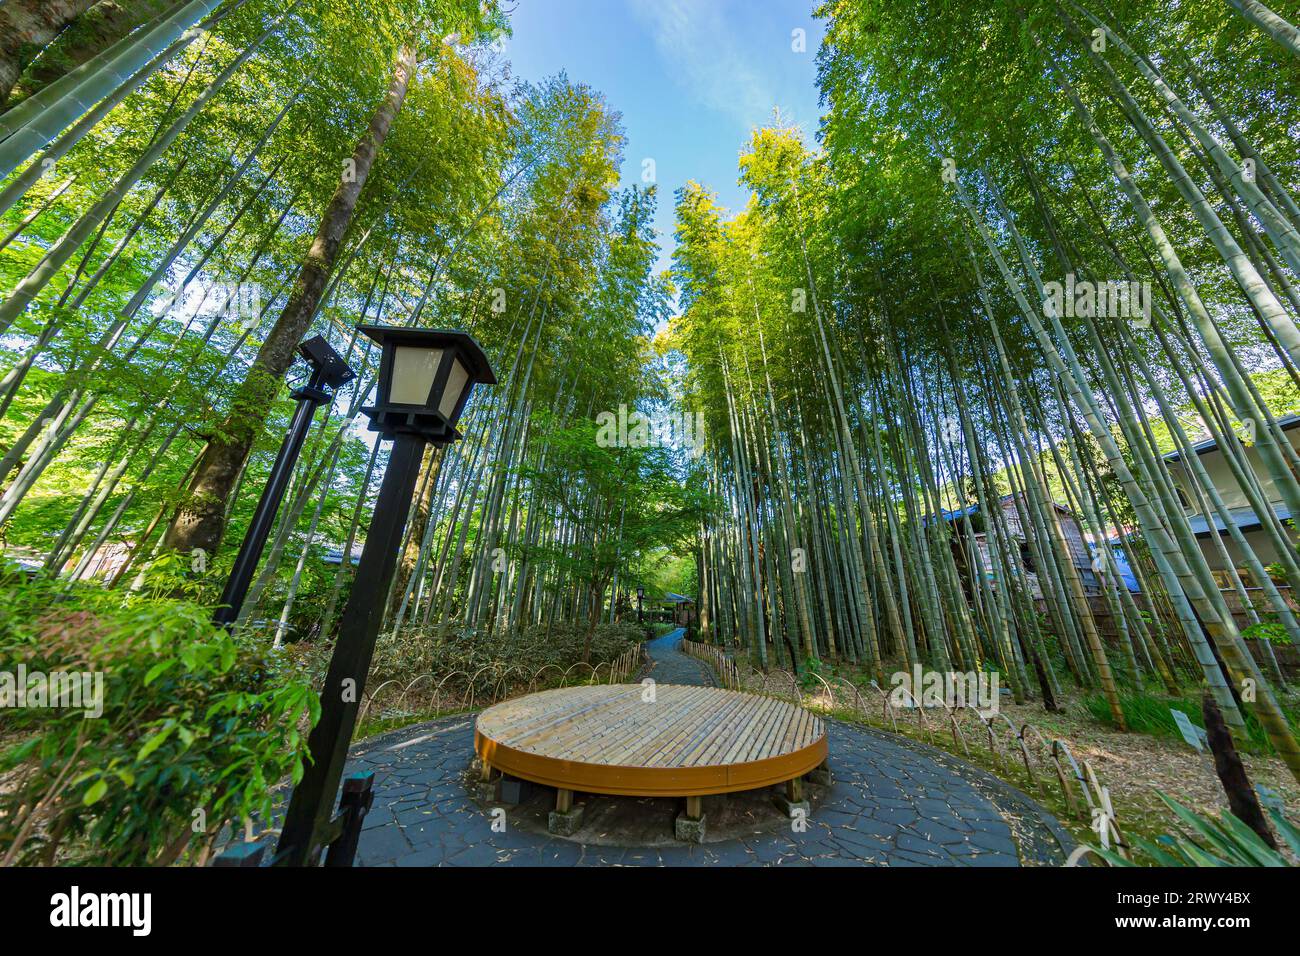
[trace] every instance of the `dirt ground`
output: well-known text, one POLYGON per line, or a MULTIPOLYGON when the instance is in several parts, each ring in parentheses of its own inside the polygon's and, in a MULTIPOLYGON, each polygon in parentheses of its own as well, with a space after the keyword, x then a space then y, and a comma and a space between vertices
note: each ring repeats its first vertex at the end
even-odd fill
MULTIPOLYGON (((1064 739, 1080 762, 1089 760, 1103 786, 1107 786, 1122 826, 1125 816, 1155 814, 1163 821, 1170 816, 1156 795, 1157 789, 1199 812, 1217 812, 1227 808, 1227 802, 1215 772, 1209 751, 1199 752, 1178 739, 1135 732, 1120 733, 1101 726, 1085 709, 1079 697, 1068 697, 1063 713, 1047 713, 1038 702, 1022 705, 1004 702, 1001 709, 1019 728, 1026 722, 1034 724, 1042 733, 1064 739)), ((1283 799, 1287 816, 1300 819, 1300 788, 1280 758, 1242 753, 1242 761, 1253 784, 1266 786, 1283 799)))

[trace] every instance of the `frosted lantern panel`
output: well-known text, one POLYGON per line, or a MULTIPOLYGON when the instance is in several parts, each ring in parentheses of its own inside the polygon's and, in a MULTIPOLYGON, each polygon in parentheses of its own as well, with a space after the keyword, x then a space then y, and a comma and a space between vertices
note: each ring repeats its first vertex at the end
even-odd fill
POLYGON ((390 403, 424 406, 428 401, 434 378, 441 360, 442 349, 395 347, 390 397, 390 403))
POLYGON ((453 360, 446 387, 439 405, 439 412, 449 421, 469 376, 458 358, 453 360))

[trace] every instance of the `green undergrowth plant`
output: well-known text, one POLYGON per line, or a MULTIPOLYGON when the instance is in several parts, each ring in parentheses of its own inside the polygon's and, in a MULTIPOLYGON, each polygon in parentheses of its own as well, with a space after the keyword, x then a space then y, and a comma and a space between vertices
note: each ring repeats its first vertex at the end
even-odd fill
POLYGON ((319 713, 319 701, 292 658, 267 644, 211 625, 210 610, 188 602, 29 576, 0 570, 0 695, 8 686, 10 699, 0 733, 0 862, 7 864, 165 865, 186 857, 203 858, 224 824, 270 812, 269 788, 284 777, 301 778, 307 732, 319 713), (30 693, 60 675, 76 675, 82 694, 77 707, 53 706, 28 692, 22 702, 12 695, 21 677, 30 693))
POLYGON ((1182 867, 1292 867, 1300 853, 1300 829, 1275 809, 1269 811, 1273 831, 1290 853, 1290 857, 1265 843, 1260 836, 1230 813, 1224 812, 1212 817, 1194 812, 1162 792, 1157 793, 1186 830, 1162 835, 1152 841, 1130 834, 1132 845, 1138 852, 1139 859, 1126 859, 1109 849, 1092 846, 1093 850, 1112 866, 1127 867, 1146 865, 1182 867))
MULTIPOLYGON (((438 628, 410 628, 381 635, 377 643, 369 681, 410 678, 423 674, 442 675, 458 671, 473 673, 481 668, 495 665, 537 669, 547 665, 568 667, 581 660, 586 629, 585 625, 559 624, 498 631, 449 631, 441 635, 438 628)), ((636 624, 599 624, 593 633, 590 663, 593 667, 612 660, 643 637, 636 624)))
MULTIPOLYGON (((1129 731, 1180 740, 1182 736, 1170 709, 1182 710, 1195 726, 1204 726, 1199 699, 1191 697, 1170 697, 1145 693, 1121 694, 1120 701, 1129 731)), ((1248 739, 1238 742, 1242 749, 1252 754, 1267 754, 1273 751, 1266 733, 1248 707, 1243 712, 1248 739)), ((1100 723, 1113 726, 1108 704, 1100 693, 1084 697, 1083 704, 1089 714, 1100 723)), ((1287 717, 1294 727, 1297 722, 1297 715, 1292 709, 1284 708, 1287 717)))
POLYGON ((801 687, 805 690, 811 690, 819 685, 818 677, 825 678, 829 671, 820 659, 809 657, 802 662, 802 668, 799 680, 801 687))
POLYGON ((1243 629, 1242 638, 1249 640, 1265 640, 1276 646, 1291 646, 1293 642, 1284 625, 1274 617, 1262 620, 1243 629))

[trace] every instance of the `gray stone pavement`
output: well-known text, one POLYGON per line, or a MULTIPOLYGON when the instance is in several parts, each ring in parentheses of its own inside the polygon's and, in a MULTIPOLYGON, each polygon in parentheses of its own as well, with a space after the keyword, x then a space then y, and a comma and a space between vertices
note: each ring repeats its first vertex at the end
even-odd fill
MULTIPOLYGON (((574 865, 1005 866, 1061 863, 1073 843, 1057 822, 1025 795, 988 774, 934 748, 870 728, 827 720, 833 783, 809 816, 804 833, 783 826, 716 843, 630 847, 588 846, 511 824, 511 807, 479 806, 465 787, 472 757, 474 715, 461 715, 416 725, 363 741, 354 747, 347 771, 374 770, 376 796, 360 842, 357 865, 399 866, 574 865)), ((652 664, 647 673, 661 683, 713 683, 706 667, 675 650, 679 633, 649 643, 652 664)))
POLYGON ((708 686, 717 686, 710 668, 702 662, 680 651, 680 646, 685 632, 685 628, 680 628, 659 638, 646 642, 646 649, 651 662, 641 676, 653 678, 657 683, 708 686))

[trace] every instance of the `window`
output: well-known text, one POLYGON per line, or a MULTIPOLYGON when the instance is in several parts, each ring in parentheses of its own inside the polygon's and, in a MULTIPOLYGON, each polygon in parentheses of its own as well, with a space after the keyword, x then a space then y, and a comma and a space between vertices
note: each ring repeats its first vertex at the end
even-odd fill
POLYGON ((1019 544, 1019 548, 1021 560, 1027 570, 1031 573, 1036 573, 1036 570, 1033 558, 1032 551, 1027 542, 1021 541, 1019 544))

